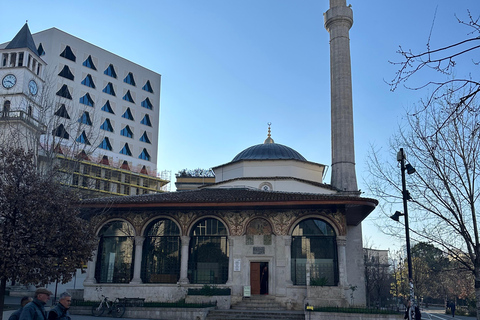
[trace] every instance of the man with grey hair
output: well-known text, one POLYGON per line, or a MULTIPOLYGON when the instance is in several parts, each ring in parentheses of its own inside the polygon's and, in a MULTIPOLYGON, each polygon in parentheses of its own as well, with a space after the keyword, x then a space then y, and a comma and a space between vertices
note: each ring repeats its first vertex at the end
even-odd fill
POLYGON ((68 292, 65 292, 60 295, 59 300, 59 301, 55 307, 51 309, 48 315, 48 320, 71 320, 68 310, 70 307, 72 301, 72 297, 71 296, 68 292))
POLYGON ((45 288, 38 288, 35 292, 33 301, 25 305, 20 316, 19 320, 47 320, 47 314, 45 310, 45 305, 51 297, 52 292, 45 288))

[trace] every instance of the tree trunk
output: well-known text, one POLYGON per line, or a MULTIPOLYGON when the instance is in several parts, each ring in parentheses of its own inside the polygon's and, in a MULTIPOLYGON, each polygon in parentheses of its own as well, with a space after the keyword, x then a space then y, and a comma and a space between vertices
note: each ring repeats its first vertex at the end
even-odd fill
POLYGON ((476 319, 479 320, 480 320, 480 267, 478 266, 476 266, 475 271, 475 288, 476 304, 476 308, 477 312, 476 319))
POLYGON ((4 304, 4 300, 6 288, 6 283, 7 279, 3 277, 0 280, 0 320, 4 319, 3 318, 4 304))

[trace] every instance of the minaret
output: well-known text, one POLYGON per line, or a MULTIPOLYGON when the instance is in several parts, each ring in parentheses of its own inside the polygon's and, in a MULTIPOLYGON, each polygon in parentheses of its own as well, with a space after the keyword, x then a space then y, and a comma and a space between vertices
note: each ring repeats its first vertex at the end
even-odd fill
POLYGON ((349 30, 353 23, 353 13, 350 6, 346 7, 346 0, 330 0, 330 8, 324 15, 325 23, 325 27, 330 34, 330 63, 331 85, 331 116, 332 162, 331 185, 342 191, 358 193, 355 169, 353 118, 352 88, 350 55, 349 38, 349 30))

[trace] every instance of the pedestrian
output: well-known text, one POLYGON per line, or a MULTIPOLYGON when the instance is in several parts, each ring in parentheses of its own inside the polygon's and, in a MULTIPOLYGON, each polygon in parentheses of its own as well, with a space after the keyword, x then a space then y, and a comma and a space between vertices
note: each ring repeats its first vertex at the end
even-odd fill
POLYGON ((23 296, 20 302, 21 308, 12 313, 8 320, 19 320, 21 314, 24 306, 33 300, 32 298, 28 296, 23 296))
POLYGON ((407 306, 407 308, 405 312, 404 319, 409 319, 421 320, 421 312, 419 307, 417 306, 414 307, 414 312, 410 313, 411 309, 411 301, 408 301, 407 306))
POLYGON ((260 282, 261 287, 260 290, 260 294, 268 294, 268 268, 266 264, 262 270, 260 282))
POLYGON ((451 313, 452 313, 452 317, 455 317, 455 311, 456 305, 455 307, 455 302, 452 301, 450 305, 451 313))
POLYGON ((52 292, 45 288, 39 288, 35 291, 34 300, 25 305, 20 316, 19 320, 47 320, 47 314, 45 309, 45 305, 50 299, 52 292))
POLYGON ((72 300, 72 298, 70 294, 66 292, 65 292, 60 295, 59 300, 59 301, 55 307, 51 309, 48 315, 48 320, 71 320, 68 310, 70 307, 72 300))

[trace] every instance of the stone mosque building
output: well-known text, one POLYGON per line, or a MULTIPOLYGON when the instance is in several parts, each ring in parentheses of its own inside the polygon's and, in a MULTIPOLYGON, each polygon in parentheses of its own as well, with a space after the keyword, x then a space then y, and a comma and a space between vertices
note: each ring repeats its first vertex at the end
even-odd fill
POLYGON ((97 300, 99 288, 108 297, 139 297, 149 301, 177 301, 186 297, 188 288, 199 288, 206 284, 231 289, 231 305, 240 302, 245 294, 264 295, 287 308, 304 309, 304 304, 348 306, 353 300, 356 305, 365 304, 365 286, 363 260, 361 222, 376 208, 377 200, 361 197, 356 183, 353 128, 353 115, 349 36, 349 30, 353 23, 353 13, 345 0, 330 0, 330 9, 324 14, 326 30, 330 33, 331 79, 332 175, 330 184, 324 183, 325 165, 309 161, 294 149, 275 142, 269 129, 265 142, 249 147, 239 153, 228 163, 214 167, 215 183, 195 190, 177 192, 85 200, 82 206, 83 214, 96 223, 99 242, 98 248, 88 266, 84 295, 85 300, 97 300))

